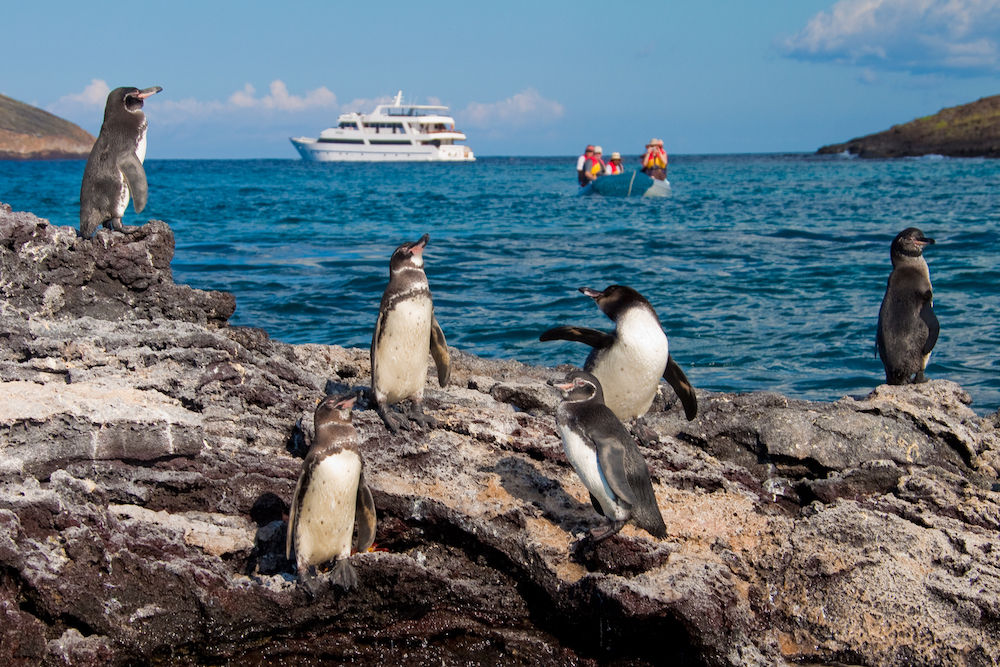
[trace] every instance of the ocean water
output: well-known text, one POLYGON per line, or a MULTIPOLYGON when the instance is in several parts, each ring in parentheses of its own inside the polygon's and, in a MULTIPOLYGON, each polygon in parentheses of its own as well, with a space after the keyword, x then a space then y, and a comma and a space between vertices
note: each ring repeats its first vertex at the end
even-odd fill
MULTIPOLYGON (((697 388, 729 392, 768 390, 818 401, 865 394, 885 379, 873 349, 877 316, 890 268, 889 244, 898 231, 914 225, 938 241, 926 251, 942 333, 927 368, 929 377, 956 380, 974 397, 973 408, 983 415, 1000 406, 1000 161, 931 158, 884 161, 797 154, 789 155, 671 156, 672 197, 661 199, 576 197, 574 158, 483 158, 473 164, 316 164, 296 160, 148 161, 149 205, 140 217, 129 209, 126 225, 159 217, 176 233, 175 280, 200 288, 232 291, 238 300, 233 324, 261 327, 280 340, 368 347, 393 248, 428 232, 431 238, 425 257, 437 315, 450 345, 478 355, 549 365, 583 362, 589 350, 581 344, 537 342, 538 334, 553 325, 574 324, 610 330, 610 323, 577 288, 623 283, 638 289, 654 304, 668 334, 671 351, 697 388)), ((63 225, 77 226, 82 161, 0 163, 0 200, 63 225)))

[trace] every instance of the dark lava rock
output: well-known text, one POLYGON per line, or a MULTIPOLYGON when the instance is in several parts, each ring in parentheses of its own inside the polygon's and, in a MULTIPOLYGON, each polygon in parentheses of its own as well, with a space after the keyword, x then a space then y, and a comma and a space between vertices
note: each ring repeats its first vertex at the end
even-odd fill
POLYGON ((36 217, 0 209, 0 664, 281 663, 592 665, 597 664, 763 665, 786 664, 996 664, 1000 659, 1000 518, 998 416, 977 417, 960 387, 943 379, 904 388, 880 386, 866 398, 817 403, 766 393, 730 395, 699 392, 700 416, 689 423, 675 404, 645 417, 660 442, 642 447, 669 535, 660 541, 631 526, 590 550, 572 549, 579 536, 604 523, 563 455, 551 411, 555 399, 546 381, 566 371, 486 360, 453 349, 452 385, 427 384, 427 408, 439 426, 392 437, 364 400, 354 417, 379 518, 375 551, 354 556, 361 585, 310 597, 283 556, 288 507, 311 434, 313 408, 327 389, 364 392, 369 382, 368 351, 331 346, 282 344, 258 330, 226 326, 233 297, 173 284, 168 268, 174 241, 167 225, 154 221, 128 234, 100 231, 92 242, 36 217))
POLYGON ((817 152, 821 154, 847 153, 865 158, 888 158, 930 155, 940 155, 952 157, 1000 157, 1000 96, 991 96, 963 105, 943 109, 936 114, 920 118, 901 125, 897 125, 885 131, 853 139, 846 142, 821 147, 817 152))

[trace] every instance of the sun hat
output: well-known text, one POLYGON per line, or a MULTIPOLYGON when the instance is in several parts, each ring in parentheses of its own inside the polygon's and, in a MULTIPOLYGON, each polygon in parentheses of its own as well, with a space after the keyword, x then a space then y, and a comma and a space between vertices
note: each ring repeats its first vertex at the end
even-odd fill
POLYGON ((619 152, 613 152, 610 159, 614 160, 617 159, 621 159, 621 156, 619 152))

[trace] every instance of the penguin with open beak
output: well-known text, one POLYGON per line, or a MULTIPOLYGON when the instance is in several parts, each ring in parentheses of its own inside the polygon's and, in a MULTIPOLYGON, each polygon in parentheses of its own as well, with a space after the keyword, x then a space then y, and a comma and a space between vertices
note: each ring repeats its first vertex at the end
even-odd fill
POLYGON ((435 420, 423 412, 422 403, 428 365, 428 353, 435 362, 440 387, 446 386, 450 373, 450 356, 444 334, 434 314, 433 302, 424 268, 423 254, 430 237, 425 233, 419 240, 400 245, 391 256, 389 283, 383 294, 370 349, 372 388, 378 413, 390 431, 396 434, 400 428, 409 428, 411 421, 427 427, 435 426, 435 420), (403 419, 392 411, 390 406, 405 400, 410 400, 403 419))

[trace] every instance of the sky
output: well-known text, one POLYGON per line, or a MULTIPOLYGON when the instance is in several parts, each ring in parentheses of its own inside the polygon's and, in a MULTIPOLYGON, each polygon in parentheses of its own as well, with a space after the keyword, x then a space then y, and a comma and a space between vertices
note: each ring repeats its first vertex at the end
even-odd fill
POLYGON ((150 124, 147 158, 296 158, 290 136, 316 136, 344 111, 366 111, 402 90, 406 102, 446 104, 478 156, 576 155, 588 142, 602 145, 605 153, 637 154, 651 137, 661 137, 671 154, 809 152, 1000 92, 1000 0, 617 0, 538 0, 381 2, 213 0, 52 2, 8 2, 0 14, 0 93, 47 110, 98 134, 108 91, 116 86, 163 86, 163 92, 147 100, 145 111, 150 124))

